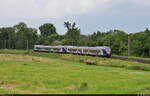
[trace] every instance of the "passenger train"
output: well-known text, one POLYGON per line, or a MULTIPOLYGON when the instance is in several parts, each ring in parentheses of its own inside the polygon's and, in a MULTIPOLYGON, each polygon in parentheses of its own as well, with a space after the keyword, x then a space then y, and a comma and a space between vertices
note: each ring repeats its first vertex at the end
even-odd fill
POLYGON ((34 45, 34 51, 39 52, 47 52, 62 53, 75 54, 82 55, 86 55, 97 56, 110 57, 112 53, 111 54, 111 50, 110 48, 106 46, 100 47, 85 47, 71 46, 53 46, 39 45, 34 45))

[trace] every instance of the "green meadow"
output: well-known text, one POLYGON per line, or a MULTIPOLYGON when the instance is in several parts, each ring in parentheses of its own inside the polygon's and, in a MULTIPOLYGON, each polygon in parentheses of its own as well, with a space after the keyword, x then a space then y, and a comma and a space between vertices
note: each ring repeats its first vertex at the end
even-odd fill
POLYGON ((0 94, 150 94, 150 65, 146 64, 139 63, 128 60, 129 61, 115 60, 106 58, 98 57, 82 56, 66 54, 46 53, 36 52, 30 51, 8 50, 0 50, 0 94), (96 62, 96 65, 87 65, 84 61, 86 60, 92 60, 96 62))

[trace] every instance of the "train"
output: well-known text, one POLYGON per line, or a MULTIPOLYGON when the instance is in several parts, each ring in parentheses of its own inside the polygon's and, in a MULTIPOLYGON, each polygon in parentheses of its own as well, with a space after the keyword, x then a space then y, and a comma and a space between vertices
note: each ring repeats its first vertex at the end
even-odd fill
POLYGON ((34 45, 34 51, 39 52, 47 52, 58 53, 71 54, 84 55, 97 56, 110 57, 112 53, 111 52, 111 48, 107 46, 101 46, 93 47, 79 46, 54 46, 40 45, 34 45))

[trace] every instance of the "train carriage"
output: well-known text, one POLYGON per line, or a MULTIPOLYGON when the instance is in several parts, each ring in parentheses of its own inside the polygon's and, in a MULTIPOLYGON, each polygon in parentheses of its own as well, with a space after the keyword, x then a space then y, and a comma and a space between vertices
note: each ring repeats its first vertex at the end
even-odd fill
POLYGON ((61 53, 63 53, 63 50, 61 46, 52 46, 52 52, 61 53))
POLYGON ((88 53, 90 55, 94 55, 99 56, 103 55, 103 52, 101 48, 97 48, 91 47, 93 48, 89 48, 88 53))

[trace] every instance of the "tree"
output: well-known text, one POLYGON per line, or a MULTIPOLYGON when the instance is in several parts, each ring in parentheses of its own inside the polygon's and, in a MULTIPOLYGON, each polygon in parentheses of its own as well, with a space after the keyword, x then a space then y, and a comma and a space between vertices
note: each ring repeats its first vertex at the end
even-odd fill
POLYGON ((14 26, 14 28, 16 36, 16 44, 15 45, 16 49, 26 49, 27 47, 32 48, 34 47, 32 46, 36 43, 37 37, 37 30, 33 28, 28 28, 27 26, 24 22, 20 22, 20 23, 14 26), (27 45, 28 42, 28 47, 27 45))
POLYGON ((127 46, 128 42, 127 44, 128 40, 128 37, 126 33, 122 31, 118 30, 114 30, 112 31, 111 29, 110 31, 106 33, 105 37, 103 39, 103 45, 106 46, 110 46, 112 50, 113 55, 114 54, 123 55, 127 55, 127 46))
POLYGON ((131 41, 132 45, 131 43, 131 49, 132 55, 136 56, 145 57, 150 57, 150 42, 149 44, 150 40, 150 36, 149 38, 150 34, 150 30, 148 29, 147 29, 143 32, 139 32, 131 35, 131 41))
POLYGON ((0 44, 1 44, 0 48, 8 48, 6 49, 10 48, 13 48, 15 41, 14 42, 15 38, 15 33, 14 28, 10 27, 4 27, 0 29, 0 39, 1 37, 0 44))
POLYGON ((89 39, 88 43, 89 41, 88 46, 103 46, 103 40, 102 42, 103 37, 103 33, 99 32, 101 31, 96 31, 98 32, 95 32, 87 37, 89 37, 89 39))
POLYGON ((39 27, 40 32, 42 37, 47 37, 53 34, 57 34, 56 29, 54 25, 50 23, 46 23, 42 25, 39 27))
POLYGON ((77 26, 76 28, 76 23, 75 22, 72 24, 68 22, 64 22, 64 25, 67 29, 67 33, 65 35, 66 38, 65 39, 67 40, 66 44, 69 45, 79 45, 80 39, 80 30, 77 26))

